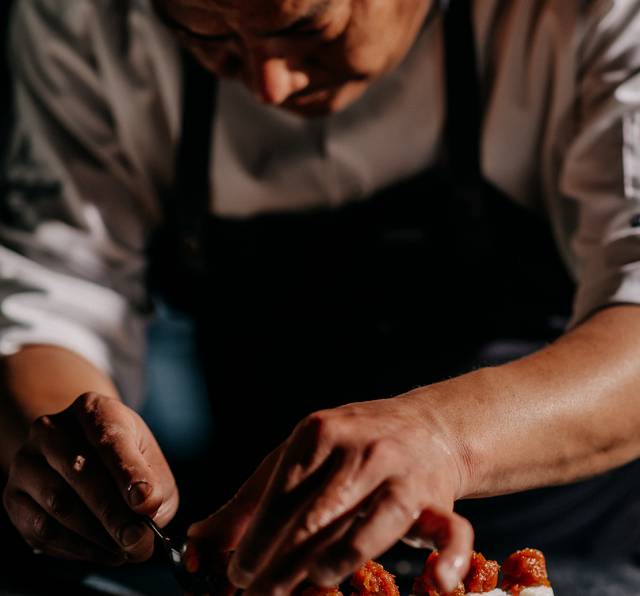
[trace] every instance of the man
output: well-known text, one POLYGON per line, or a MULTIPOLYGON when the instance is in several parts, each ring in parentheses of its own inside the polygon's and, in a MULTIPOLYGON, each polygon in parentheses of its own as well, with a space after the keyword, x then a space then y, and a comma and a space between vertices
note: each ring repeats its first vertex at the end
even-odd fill
MULTIPOLYGON (((221 511, 191 529, 192 540, 222 553, 233 549, 228 578, 251 594, 287 593, 305 579, 329 586, 403 537, 418 544, 437 543, 442 549, 438 573, 443 589, 452 589, 467 567, 473 534, 468 523, 452 511, 454 501, 568 483, 616 468, 639 457, 640 410, 635 398, 640 369, 640 181, 640 2, 459 2, 350 0, 296 1, 157 0, 120 3, 35 0, 18 6, 11 35, 19 114, 8 172, 10 190, 3 227, 3 336, 7 390, 1 436, 3 463, 10 471, 4 502, 12 520, 32 546, 59 556, 115 562, 148 558, 152 539, 135 517, 142 513, 165 525, 178 508, 174 479, 147 427, 125 403, 136 404, 146 307, 146 248, 165 207, 166 227, 184 222, 198 254, 204 241, 215 279, 188 294, 203 313, 211 391, 224 414, 221 435, 231 446, 206 475, 235 467, 243 445, 261 452, 280 432, 266 432, 294 412, 310 412, 221 511), (502 325, 510 336, 539 321, 534 309, 555 278, 537 279, 526 261, 509 261, 510 245, 533 242, 515 210, 504 219, 496 189, 477 191, 480 174, 516 202, 546 214, 561 252, 578 280, 571 320, 564 335, 550 345, 512 362, 443 379, 471 363, 459 354, 502 325), (180 57, 174 37, 221 81, 210 97, 202 85, 186 94, 183 124, 193 120, 192 104, 216 105, 212 140, 201 142, 209 122, 199 112, 193 126, 180 130, 180 57), (187 211, 202 197, 213 226, 203 235, 187 211), (401 181, 415 178, 425 194, 394 207, 401 181), (480 203, 496 226, 488 236, 478 233, 474 211, 480 203), (509 231, 501 250, 485 249, 499 229, 509 231), (177 179, 182 200, 163 202, 177 179), (370 203, 355 204, 387 188, 392 192, 370 203), (204 175, 199 194, 191 191, 193 176, 204 175), (444 175, 420 177, 443 162, 444 175), (189 176, 190 160, 207 165, 189 176), (510 287, 517 273, 524 273, 525 284, 510 287), (184 153, 172 167, 181 135, 184 153)), ((558 528, 574 546, 633 498, 635 475, 599 477, 603 481, 578 492, 586 515, 558 528)), ((160 270, 189 255, 171 245, 160 270)), ((167 276, 155 286, 167 295, 178 278, 167 276)))

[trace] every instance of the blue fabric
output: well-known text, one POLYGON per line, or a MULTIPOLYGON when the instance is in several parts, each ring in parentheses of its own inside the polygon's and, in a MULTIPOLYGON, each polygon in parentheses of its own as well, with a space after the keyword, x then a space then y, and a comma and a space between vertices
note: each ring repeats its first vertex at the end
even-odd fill
POLYGON ((179 311, 171 309, 163 301, 156 301, 156 316, 148 329, 147 378, 147 395, 141 413, 168 457, 173 460, 192 458, 202 454, 209 445, 213 431, 212 415, 195 339, 195 326, 191 318, 179 311))

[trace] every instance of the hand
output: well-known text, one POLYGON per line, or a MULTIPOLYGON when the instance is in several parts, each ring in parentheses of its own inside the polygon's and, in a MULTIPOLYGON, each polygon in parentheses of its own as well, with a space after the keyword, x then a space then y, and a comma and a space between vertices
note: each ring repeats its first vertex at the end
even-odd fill
POLYGON ((441 422, 409 395, 400 398, 355 404, 312 414, 298 425, 289 439, 265 461, 230 503, 208 519, 192 527, 189 533, 194 548, 207 553, 217 552, 219 560, 228 551, 236 549, 228 569, 230 581, 248 594, 287 594, 306 579, 323 586, 335 585, 369 559, 378 556, 403 537, 416 546, 436 545, 442 550, 436 574, 444 590, 451 591, 466 573, 472 548, 473 532, 467 521, 453 513, 453 504, 461 489, 461 470, 452 441, 447 435, 441 422))
POLYGON ((140 516, 150 516, 162 527, 173 517, 178 505, 178 493, 174 479, 157 443, 146 425, 138 415, 116 399, 88 392, 59 414, 39 418, 32 424, 28 438, 13 460, 3 498, 9 517, 25 539, 33 548, 61 558, 84 560, 116 565, 128 560, 136 562, 149 558, 153 551, 153 534, 140 522, 140 516))

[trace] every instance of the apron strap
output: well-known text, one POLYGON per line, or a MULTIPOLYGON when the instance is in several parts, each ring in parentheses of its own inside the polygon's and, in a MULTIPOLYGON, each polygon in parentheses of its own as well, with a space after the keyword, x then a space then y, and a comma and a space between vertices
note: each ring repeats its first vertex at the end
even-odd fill
POLYGON ((209 209, 209 177, 212 146, 211 137, 217 92, 217 79, 197 63, 196 59, 185 52, 183 56, 183 89, 182 136, 177 149, 175 168, 175 186, 160 198, 163 211, 163 221, 150 239, 147 249, 149 264, 147 271, 147 286, 152 294, 156 294, 177 309, 192 313, 199 299, 199 282, 206 270, 204 241, 209 209))
POLYGON ((175 228, 175 236, 181 248, 181 255, 187 268, 196 273, 205 271, 204 241, 203 237, 210 208, 210 168, 213 145, 213 120, 216 109, 217 91, 217 79, 197 62, 191 54, 185 51, 183 57, 183 82, 182 135, 176 157, 176 185, 166 204, 167 224, 175 228))
POLYGON ((480 186, 482 178, 480 163, 481 105, 474 33, 472 20, 473 0, 450 0, 445 9, 443 26, 444 33, 447 104, 447 115, 445 125, 446 154, 445 158, 451 181, 457 186, 467 189, 480 186))

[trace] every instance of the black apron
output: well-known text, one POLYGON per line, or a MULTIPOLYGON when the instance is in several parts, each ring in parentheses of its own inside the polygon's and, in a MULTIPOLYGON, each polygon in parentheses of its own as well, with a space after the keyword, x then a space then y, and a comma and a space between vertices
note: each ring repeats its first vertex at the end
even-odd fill
MULTIPOLYGON (((367 201, 340 208, 256 216, 248 219, 221 218, 209 215, 208 181, 211 143, 210 132, 216 94, 215 79, 186 57, 183 137, 178 156, 178 191, 166 201, 167 221, 152 243, 150 282, 152 290, 175 307, 189 312, 198 321, 199 343, 216 421, 216 434, 208 468, 212 478, 222 479, 213 495, 210 510, 229 496, 269 451, 288 436, 296 423, 311 411, 357 401, 388 397, 482 366, 483 346, 500 338, 522 339, 542 345, 562 333, 556 321, 569 318, 574 287, 561 263, 546 220, 518 206, 481 178, 479 160, 481 109, 468 0, 452 0, 445 19, 448 108, 445 163, 377 193, 367 201)), ((550 551, 593 552, 604 520, 625 507, 635 488, 626 469, 567 487, 538 490, 510 497, 459 503, 459 510, 475 524, 479 545, 493 554, 530 544, 550 551)))

